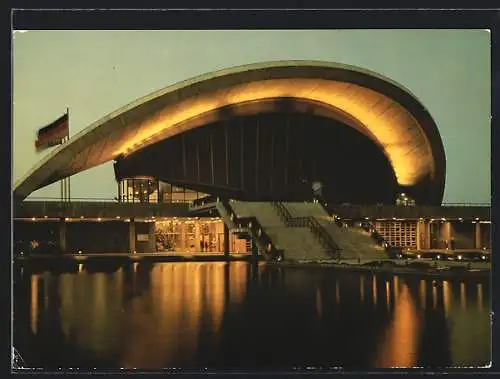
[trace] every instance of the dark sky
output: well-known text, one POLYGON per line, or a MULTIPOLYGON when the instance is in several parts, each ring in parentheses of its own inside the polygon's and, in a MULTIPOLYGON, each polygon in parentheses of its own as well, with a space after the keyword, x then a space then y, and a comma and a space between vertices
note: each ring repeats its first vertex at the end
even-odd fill
MULTIPOLYGON (((446 184, 444 202, 490 202, 490 107, 490 33, 484 30, 339 30, 243 31, 42 31, 14 32, 13 41, 13 181, 17 181, 48 152, 36 153, 34 146, 36 131, 70 109, 70 136, 74 135, 105 115, 138 98, 182 80, 222 68, 263 61, 296 59, 333 61, 370 69, 395 80, 415 94, 427 108, 437 123, 444 144, 447 161, 446 184)), ((111 162, 72 176, 72 197, 112 198, 118 194, 111 162)), ((33 193, 31 197, 58 197, 60 191, 58 182, 33 193)))

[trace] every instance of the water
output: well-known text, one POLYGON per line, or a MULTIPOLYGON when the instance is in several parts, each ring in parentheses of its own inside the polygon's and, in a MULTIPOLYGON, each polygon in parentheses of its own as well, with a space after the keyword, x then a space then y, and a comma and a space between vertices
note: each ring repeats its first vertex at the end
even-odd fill
POLYGON ((241 262, 212 263, 145 263, 105 267, 93 267, 76 264, 72 267, 47 270, 16 270, 15 281, 14 345, 27 366, 52 370, 59 367, 110 369, 119 367, 151 369, 168 368, 201 369, 263 369, 324 368, 366 369, 396 367, 444 367, 484 366, 490 363, 490 282, 439 281, 335 271, 331 269, 278 268, 241 262))

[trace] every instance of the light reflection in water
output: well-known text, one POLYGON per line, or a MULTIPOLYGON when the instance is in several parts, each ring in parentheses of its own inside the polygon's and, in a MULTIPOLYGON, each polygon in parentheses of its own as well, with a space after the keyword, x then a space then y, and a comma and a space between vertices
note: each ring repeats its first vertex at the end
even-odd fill
POLYGON ((419 322, 417 312, 407 284, 403 284, 401 289, 394 301, 393 319, 380 346, 376 365, 383 368, 400 367, 414 367, 416 363, 418 350, 419 336, 419 322))
POLYGON ((33 274, 31 278, 31 328, 34 334, 37 334, 38 316, 38 286, 39 276, 35 274, 33 274))
POLYGON ((321 291, 319 287, 317 287, 316 290, 316 305, 317 315, 319 319, 321 319, 322 313, 322 304, 321 291))
POLYGON ((478 295, 477 298, 478 303, 478 307, 480 311, 483 311, 483 288, 482 283, 478 283, 477 286, 478 295))
MULTIPOLYGON (((227 332, 234 334, 240 329, 228 329, 231 322, 223 319, 225 315, 241 317, 242 312, 253 298, 246 298, 247 284, 251 279, 247 264, 241 262, 225 263, 194 263, 131 264, 106 273, 79 269, 70 274, 52 275, 32 275, 26 278, 32 291, 26 301, 31 301, 30 316, 27 326, 40 336, 50 335, 53 324, 47 322, 59 302, 58 322, 67 342, 103 359, 108 359, 123 367, 151 368, 193 366, 201 356, 209 360, 223 349, 242 349, 232 342, 230 347, 224 346, 227 332), (44 312, 42 296, 49 297, 50 308, 41 317, 39 312, 44 312), (52 291, 57 285, 60 293, 52 291)), ((329 298, 323 282, 313 282, 308 294, 315 303, 315 311, 321 327, 320 334, 343 328, 351 340, 366 341, 365 335, 375 330, 377 344, 369 347, 368 357, 376 356, 374 364, 378 367, 410 367, 416 365, 419 351, 432 348, 420 336, 420 330, 442 318, 442 308, 448 321, 442 338, 450 338, 452 362, 481 362, 489 348, 484 341, 490 326, 483 308, 488 308, 488 284, 475 284, 476 290, 471 286, 469 301, 478 301, 478 306, 470 307, 464 312, 466 300, 466 283, 460 283, 460 294, 456 291, 458 286, 446 280, 436 287, 431 280, 409 281, 403 278, 394 277, 391 282, 374 275, 365 292, 365 278, 361 276, 353 281, 340 277, 331 278, 327 285, 330 290, 335 284, 335 299, 329 298), (373 305, 377 306, 377 296, 385 296, 389 312, 384 312, 383 298, 379 299, 382 309, 367 309, 348 301, 351 295, 370 302, 370 292, 373 296, 373 305), (338 303, 336 317, 344 315, 348 321, 339 326, 327 319, 333 301, 338 303), (359 325, 351 325, 348 320, 358 312, 363 314, 361 319, 366 320, 367 329, 360 332, 359 325), (417 301, 427 311, 416 314, 417 301), (424 303, 428 289, 429 304, 424 303), (356 284, 357 279, 360 285, 359 294, 356 284), (341 290, 344 303, 340 304, 341 290)), ((304 285, 293 287, 288 282, 272 281, 273 290, 284 288, 293 299, 302 296, 304 285)), ((253 282, 249 285, 262 287, 262 283, 253 282)), ((291 282, 295 274, 288 273, 291 282)), ((244 317, 242 325, 249 325, 244 317)), ((293 310, 298 312, 295 300, 293 310)))
POLYGON ((385 283, 385 287, 386 303, 388 312, 390 312, 390 284, 388 280, 385 283))
POLYGON ((230 298, 231 304, 237 305, 242 303, 246 292, 247 275, 246 262, 232 262, 229 266, 230 293, 230 298))
POLYGON ((363 304, 364 300, 364 277, 362 274, 360 277, 360 293, 361 301, 363 304))
POLYGON ((447 281, 443 281, 443 303, 445 315, 445 317, 448 317, 450 309, 450 305, 452 301, 452 293, 450 287, 450 283, 447 281))
POLYGON ((340 292, 339 283, 337 279, 335 282, 335 286, 336 302, 338 306, 340 303, 340 292))
POLYGON ((436 309, 437 305, 437 289, 436 285, 438 285, 434 282, 433 281, 432 290, 432 298, 433 304, 432 309, 436 309))
POLYGON ((466 308, 466 299, 465 284, 464 282, 460 282, 460 305, 463 310, 467 309, 466 308))
POLYGON ((426 308, 426 281, 422 279, 421 281, 420 279, 420 296, 421 308, 424 309, 426 308))

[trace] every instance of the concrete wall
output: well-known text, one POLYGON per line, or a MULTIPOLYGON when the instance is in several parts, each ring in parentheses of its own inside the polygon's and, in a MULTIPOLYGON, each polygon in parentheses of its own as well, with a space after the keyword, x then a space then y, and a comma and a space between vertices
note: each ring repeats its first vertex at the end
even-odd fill
MULTIPOLYGON (((45 246, 50 242, 62 248, 66 254, 74 254, 81 250, 84 253, 128 253, 134 250, 138 253, 155 252, 154 223, 137 222, 129 223, 121 221, 74 221, 70 222, 62 221, 33 221, 15 220, 14 225, 14 241, 24 242, 25 247, 34 239, 44 247, 37 252, 47 253, 45 246), (136 240, 139 234, 148 236, 147 241, 136 240), (133 232, 132 237, 130 233, 131 228, 133 232), (133 241, 136 247, 132 248, 133 241)), ((27 250, 23 247, 22 251, 27 250)))

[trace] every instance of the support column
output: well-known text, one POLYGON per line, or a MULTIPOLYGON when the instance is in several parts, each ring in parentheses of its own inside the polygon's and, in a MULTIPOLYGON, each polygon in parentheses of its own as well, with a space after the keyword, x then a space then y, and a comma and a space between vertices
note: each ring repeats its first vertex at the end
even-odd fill
POLYGON ((481 225, 478 220, 477 222, 476 220, 475 227, 475 248, 477 249, 481 249, 482 247, 481 225))
POLYGON ((229 248, 229 229, 225 223, 224 224, 224 246, 224 255, 226 259, 228 259, 230 255, 229 248))
POLYGON ((194 242, 195 240, 194 245, 195 252, 201 252, 201 241, 200 224, 199 220, 196 220, 194 230, 195 233, 194 242))
POLYGON ((431 245, 431 241, 430 222, 428 221, 426 222, 424 222, 424 244, 423 248, 426 249, 430 249, 431 245))
POLYGON ((148 251, 149 253, 153 253, 156 252, 156 243, 155 226, 155 222, 151 222, 149 223, 148 224, 148 240, 149 244, 148 251))
POLYGON ((422 243, 424 239, 423 231, 422 231, 424 224, 419 219, 416 224, 416 247, 417 251, 423 250, 422 249, 422 243))
POLYGON ((258 193, 259 185, 259 153, 260 155, 259 148, 260 144, 259 129, 259 121, 257 117, 256 122, 256 152, 255 159, 256 157, 255 168, 255 192, 258 193))
POLYGON ((131 218, 129 224, 129 253, 134 253, 136 250, 136 239, 135 222, 134 218, 131 218))
POLYGON ((59 225, 59 247, 62 254, 65 254, 67 249, 66 236, 66 223, 64 218, 60 218, 59 225))
POLYGON ((450 248, 451 232, 450 223, 451 222, 447 221, 442 224, 442 230, 441 232, 442 238, 445 242, 446 246, 444 247, 450 248))
POLYGON ((226 181, 226 185, 229 186, 230 182, 230 177, 229 158, 229 146, 228 127, 227 123, 228 122, 224 123, 225 145, 225 165, 226 181))
POLYGON ((210 132, 209 137, 209 148, 210 158, 211 176, 211 184, 215 184, 214 164, 214 158, 213 143, 213 139, 212 132, 210 132))

